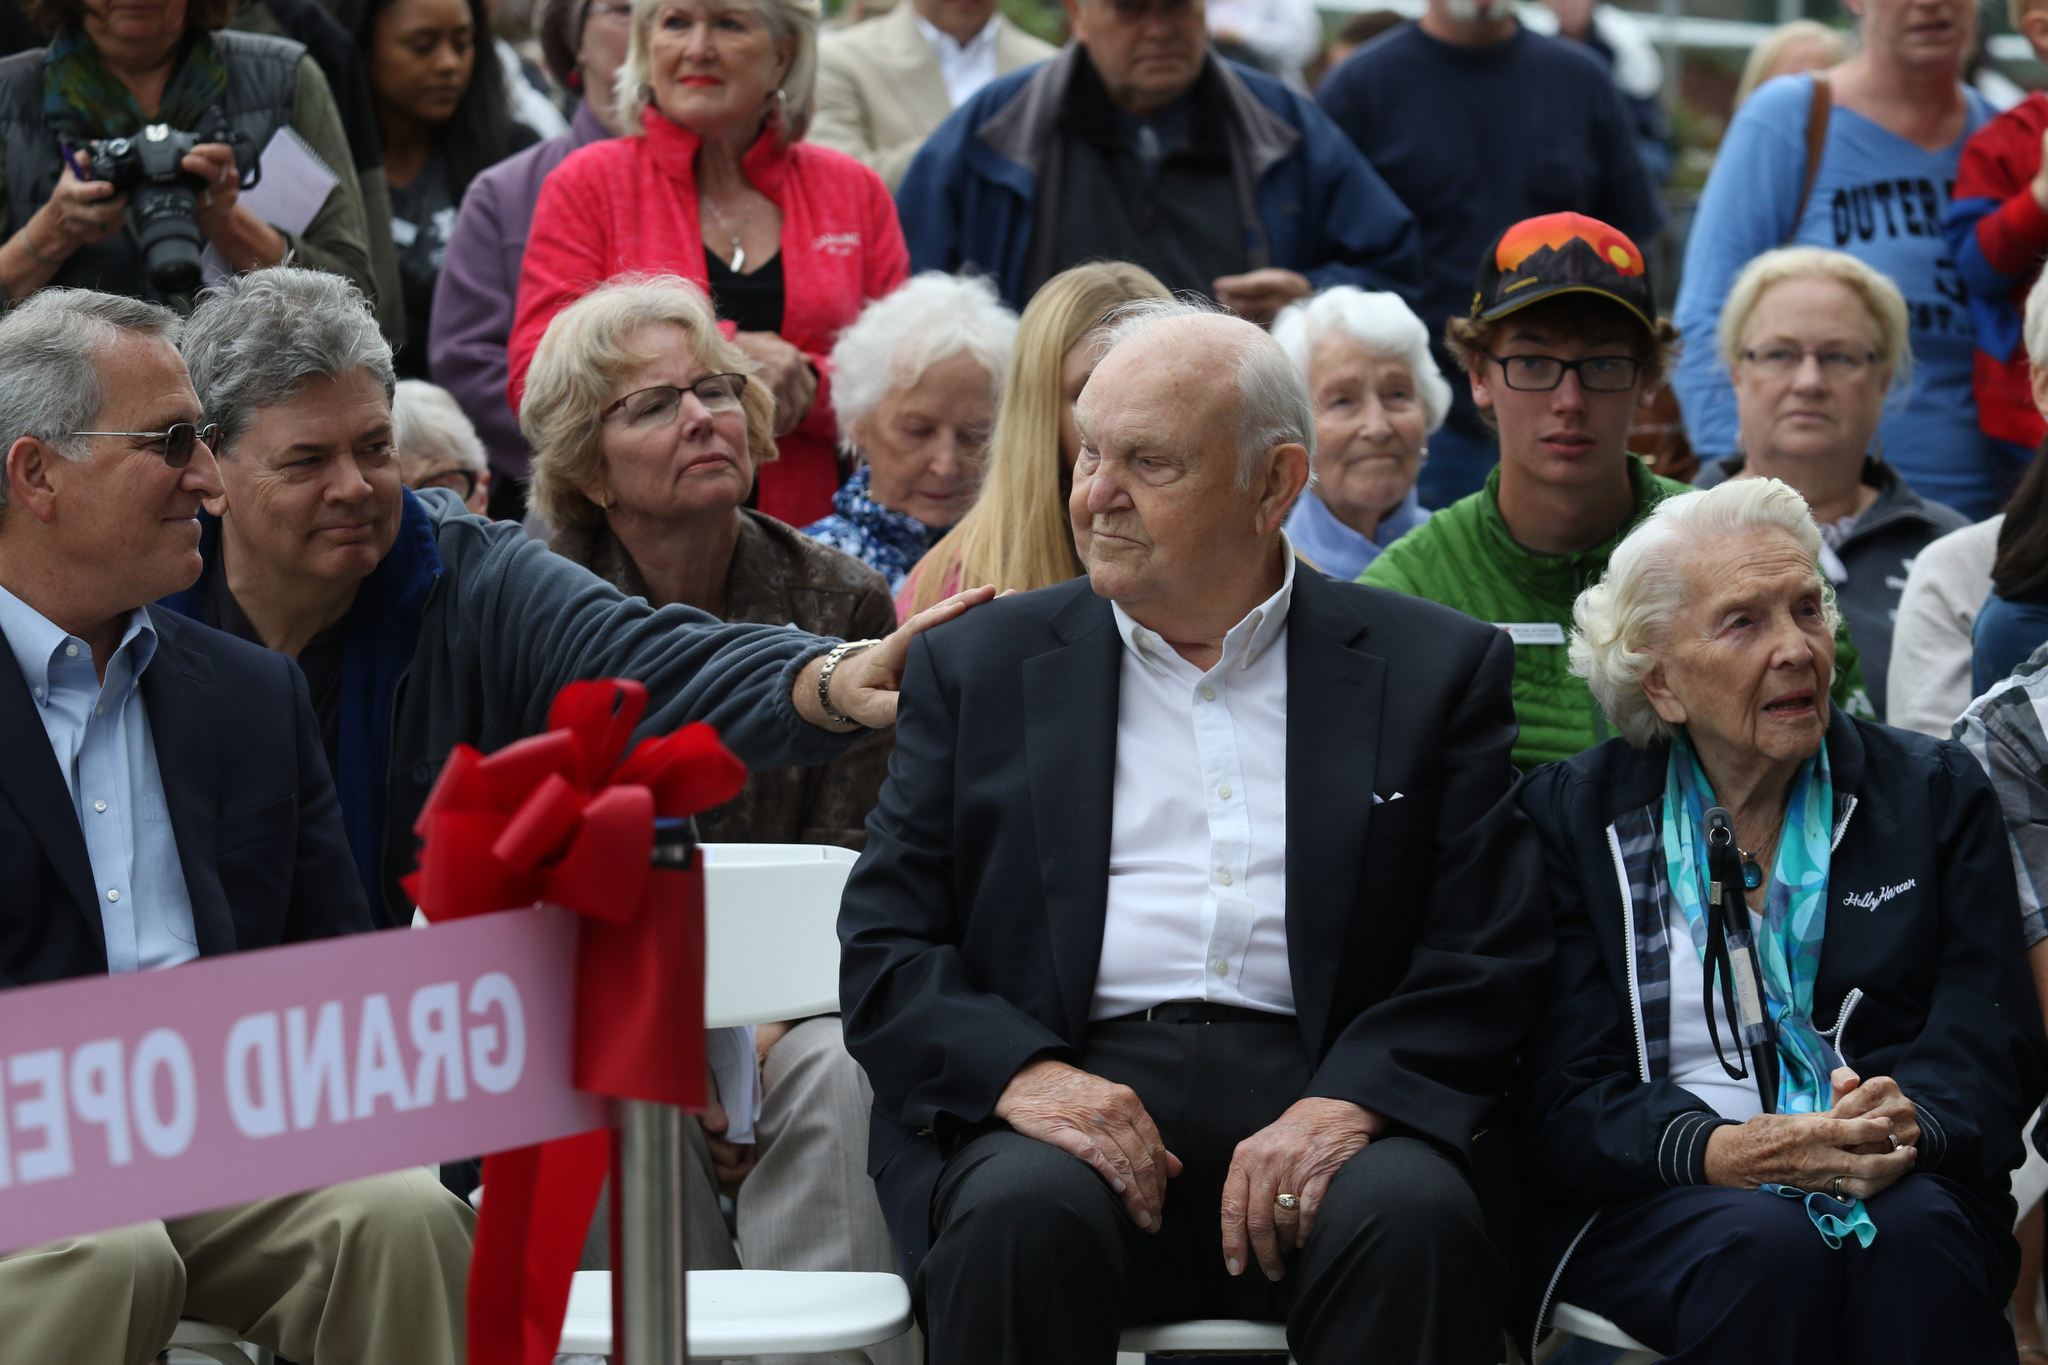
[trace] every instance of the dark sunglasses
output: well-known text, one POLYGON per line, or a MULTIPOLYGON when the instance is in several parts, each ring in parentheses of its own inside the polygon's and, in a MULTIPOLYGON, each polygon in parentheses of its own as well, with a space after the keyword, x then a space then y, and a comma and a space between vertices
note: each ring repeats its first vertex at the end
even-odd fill
POLYGON ((204 442, 211 451, 218 448, 222 430, 220 424, 209 424, 202 426, 181 422, 159 432, 117 431, 77 431, 66 434, 70 436, 103 436, 132 438, 152 445, 161 443, 164 462, 172 469, 183 469, 188 465, 197 442, 204 442))

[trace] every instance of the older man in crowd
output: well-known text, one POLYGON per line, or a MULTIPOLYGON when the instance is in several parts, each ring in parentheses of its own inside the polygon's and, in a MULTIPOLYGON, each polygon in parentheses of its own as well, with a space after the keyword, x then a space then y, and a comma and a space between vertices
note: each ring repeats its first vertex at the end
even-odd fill
POLYGON ((1550 943, 1537 849, 1509 803, 1512 646, 1480 623, 1426 604, 1327 580, 1297 565, 1280 526, 1307 481, 1314 423, 1304 383, 1275 342, 1245 321, 1166 303, 1130 319, 1081 396, 1071 518, 1088 579, 1000 601, 912 648, 893 770, 841 908, 847 1037, 877 1093, 870 1168, 927 1315, 932 1362, 1111 1362, 1121 1327, 1155 1319, 1282 1318, 1301 1361, 1497 1362, 1503 1274, 1466 1169, 1530 1014, 1550 943))
POLYGON ((1416 231, 1409 213, 1370 166, 1311 102, 1270 77, 1226 61, 1208 46, 1203 0, 1066 0, 1075 41, 1049 62, 992 82, 943 124, 912 163, 898 194, 898 209, 916 270, 974 267, 994 277, 1010 306, 1020 310, 1051 275, 1088 259, 1116 259, 1141 264, 1174 291, 1198 291, 1262 326, 1290 301, 1334 283, 1407 292, 1417 280, 1416 231))
MULTIPOLYGON (((453 491, 404 489, 392 440, 392 356, 359 294, 334 277, 281 268, 238 277, 205 296, 185 334, 184 350, 203 409, 221 425, 221 484, 203 521, 204 574, 168 606, 299 660, 336 780, 356 870, 381 924, 406 922, 411 907, 395 880, 414 864, 413 822, 451 747, 461 741, 489 751, 544 728, 552 697, 572 679, 619 675, 643 681, 651 695, 643 735, 706 719, 752 768, 804 765, 837 757, 854 731, 894 721, 893 681, 912 633, 981 597, 970 593, 868 650, 841 653, 830 680, 833 711, 824 710, 818 675, 835 642, 783 627, 727 623, 685 606, 653 610, 508 525, 468 514, 453 491)), ((772 1166, 787 1186, 752 1193, 789 1217, 762 1227, 749 1252, 759 1268, 884 1269, 886 1237, 857 1158, 859 1136, 826 1116, 864 1109, 858 1073, 835 1034, 822 1055, 770 1073, 790 1079, 764 1096, 773 1121, 759 1143, 794 1142, 772 1166), (821 1207, 848 1211, 819 1229, 810 1214, 821 1207)), ((718 1221, 706 1150, 692 1138, 706 1179, 693 1184, 693 1258, 703 1269, 732 1266, 732 1246, 718 1221)))
MULTIPOLYGON (((1657 475, 1627 448, 1630 426, 1661 384, 1675 348, 1675 333, 1657 314, 1647 262, 1631 238, 1605 223, 1571 212, 1526 219, 1500 234, 1481 256, 1468 317, 1454 318, 1447 332, 1477 408, 1498 437, 1501 459, 1482 487, 1389 546, 1361 576, 1360 582, 1431 599, 1498 626, 1515 645, 1514 696, 1521 731, 1513 758, 1524 770, 1570 757, 1608 738, 1612 730, 1584 680, 1569 669, 1568 638, 1579 591, 1602 577, 1615 546, 1662 499, 1689 489, 1657 475)), ((1846 626, 1838 631, 1833 701, 1854 716, 1873 714, 1846 626)))
MULTIPOLYGON (((48 290, 20 305, 0 323, 0 438, 7 442, 0 520, 0 812, 0 989, 75 976, 170 967, 197 957, 369 930, 371 923, 351 862, 307 684, 289 662, 148 604, 198 576, 201 501, 222 491, 202 411, 176 347, 180 324, 167 308, 87 291, 48 290)), ((68 1365, 142 1365, 158 1356, 182 1315, 207 1319, 291 1358, 341 1365, 460 1365, 472 1211, 417 1170, 190 1217, 61 1241, 0 1257, 0 1357, 68 1365)))
POLYGON ((893 193, 926 138, 957 108, 995 78, 1053 57, 1057 49, 1019 28, 999 11, 998 0, 901 0, 884 15, 821 35, 815 111, 808 139, 854 156, 879 173, 893 193))
MULTIPOLYGON (((1440 345, 1445 321, 1466 311, 1472 273, 1487 243, 1508 225, 1537 213, 1566 208, 1606 221, 1638 241, 1652 240, 1665 217, 1637 152, 1633 116, 1601 63, 1580 45, 1525 30, 1508 0, 1431 0, 1421 18, 1380 39, 1331 72, 1318 91, 1318 102, 1416 216, 1423 236, 1420 314, 1440 345)), ((1447 423, 1431 439, 1431 459, 1419 480, 1426 505, 1439 508, 1480 488, 1496 458, 1495 441, 1467 395, 1459 394, 1447 423)))

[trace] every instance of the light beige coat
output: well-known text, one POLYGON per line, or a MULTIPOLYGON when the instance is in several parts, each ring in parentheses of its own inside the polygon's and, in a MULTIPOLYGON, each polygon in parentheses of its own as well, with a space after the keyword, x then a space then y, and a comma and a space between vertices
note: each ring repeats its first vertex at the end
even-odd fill
MULTIPOLYGON (((815 112, 808 139, 852 156, 878 172, 893 194, 921 144, 953 110, 936 57, 916 24, 914 5, 902 0, 885 14, 821 36, 815 112)), ((1000 75, 1051 57, 1057 50, 998 15, 997 71, 1000 75)))

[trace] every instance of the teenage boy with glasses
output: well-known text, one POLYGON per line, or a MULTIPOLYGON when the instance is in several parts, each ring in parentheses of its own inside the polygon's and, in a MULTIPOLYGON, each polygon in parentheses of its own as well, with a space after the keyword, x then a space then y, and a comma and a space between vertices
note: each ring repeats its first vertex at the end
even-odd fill
MULTIPOLYGON (((1482 256, 1470 315, 1447 324, 1447 344, 1465 369, 1482 419, 1499 435, 1500 460, 1483 489, 1444 509, 1375 559, 1360 581, 1443 603, 1501 627, 1517 644, 1514 695, 1520 732, 1512 760, 1524 770, 1573 755, 1609 737, 1611 730, 1583 680, 1570 673, 1567 647, 1576 595, 1602 576, 1613 548, 1662 498, 1689 491, 1685 485, 1657 476, 1625 446, 1636 411, 1649 404, 1675 355, 1676 335, 1668 322, 1657 317, 1647 261, 1627 235, 1584 214, 1560 213, 1525 220, 1504 231, 1482 256)), ((1853 645, 1840 633, 1834 701, 1854 715, 1872 716, 1853 645)))

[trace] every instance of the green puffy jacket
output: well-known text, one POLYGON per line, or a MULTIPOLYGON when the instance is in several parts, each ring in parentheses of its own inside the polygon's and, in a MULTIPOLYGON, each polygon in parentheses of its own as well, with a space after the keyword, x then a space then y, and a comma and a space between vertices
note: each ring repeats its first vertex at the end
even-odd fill
MULTIPOLYGON (((1545 763, 1569 758, 1608 738, 1613 732, 1583 680, 1569 672, 1566 643, 1572 624, 1572 607, 1580 591, 1600 578, 1621 538, 1666 497, 1692 491, 1687 485, 1659 477, 1633 455, 1628 467, 1636 498, 1635 513, 1614 537, 1588 550, 1564 556, 1542 556, 1527 551, 1513 540, 1498 509, 1498 467, 1484 489, 1434 514, 1427 522, 1399 538, 1374 560, 1358 580, 1369 585, 1427 598, 1512 630, 1517 638, 1514 698, 1520 730, 1512 761, 1525 771, 1545 763)), ((1833 701, 1852 716, 1874 719, 1853 645, 1845 627, 1838 629, 1833 701)))

